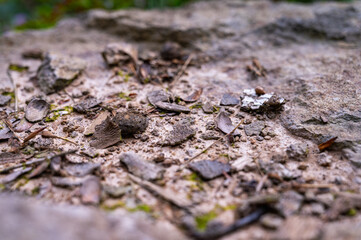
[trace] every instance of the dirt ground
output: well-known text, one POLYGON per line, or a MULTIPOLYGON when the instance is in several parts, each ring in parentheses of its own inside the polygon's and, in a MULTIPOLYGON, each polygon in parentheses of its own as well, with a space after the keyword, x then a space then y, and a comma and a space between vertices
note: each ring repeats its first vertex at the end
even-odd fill
POLYGON ((75 18, 64 19, 55 28, 39 31, 9 32, 0 37, 0 151, 0 212, 0 233, 7 239, 291 239, 359 239, 361 216, 358 211, 361 207, 361 50, 361 3, 318 3, 301 5, 269 1, 226 1, 199 2, 175 10, 125 10, 113 12, 94 10, 75 18))

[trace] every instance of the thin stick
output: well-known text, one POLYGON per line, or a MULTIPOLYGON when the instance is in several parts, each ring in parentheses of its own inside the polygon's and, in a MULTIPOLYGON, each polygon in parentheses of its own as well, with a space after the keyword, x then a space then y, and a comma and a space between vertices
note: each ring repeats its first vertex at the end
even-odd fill
POLYGON ((54 138, 61 139, 61 140, 69 142, 75 145, 79 145, 77 143, 68 139, 63 137, 57 136, 48 131, 43 131, 41 135, 44 137, 50 138, 54 138))
POLYGON ((193 59, 194 55, 192 54, 191 53, 185 62, 181 69, 176 76, 173 81, 169 86, 168 88, 171 89, 181 77, 191 61, 193 59))
POLYGON ((235 132, 238 127, 242 124, 243 120, 239 122, 233 130, 224 136, 219 138, 216 140, 211 144, 203 150, 197 154, 193 157, 186 161, 187 162, 191 161, 198 157, 204 153, 208 150, 215 144, 219 142, 223 139, 224 140, 229 136, 235 132))
POLYGON ((264 175, 259 183, 256 188, 256 191, 257 193, 261 191, 260 190, 264 187, 263 186, 268 177, 268 175, 264 175))
POLYGON ((10 79, 12 84, 14 88, 14 92, 15 104, 15 112, 19 111, 18 110, 18 104, 17 91, 17 87, 14 80, 11 75, 10 70, 11 69, 7 69, 7 74, 9 78, 10 79))
POLYGON ((30 140, 36 136, 44 130, 47 126, 43 127, 39 129, 38 129, 32 133, 31 133, 23 140, 22 147, 30 140))

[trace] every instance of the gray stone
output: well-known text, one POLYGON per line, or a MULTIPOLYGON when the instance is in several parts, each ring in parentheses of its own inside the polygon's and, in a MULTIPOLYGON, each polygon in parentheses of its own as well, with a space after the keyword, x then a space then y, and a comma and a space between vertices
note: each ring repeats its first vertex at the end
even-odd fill
POLYGON ((94 97, 87 97, 87 98, 80 102, 74 105, 74 110, 80 113, 85 113, 96 110, 98 105, 102 102, 101 101, 94 97))
POLYGON ((247 136, 252 136, 256 135, 256 136, 260 135, 260 134, 265 127, 265 123, 264 121, 260 121, 256 120, 249 124, 244 126, 244 129, 247 136))
POLYGON ((212 104, 209 102, 207 102, 203 104, 202 107, 203 112, 207 114, 212 114, 214 112, 214 108, 212 104))
POLYGON ((265 215, 261 217, 260 222, 262 226, 268 229, 270 229, 274 230, 279 228, 283 224, 284 220, 280 217, 278 215, 272 214, 265 214, 265 215))
POLYGON ((11 96, 8 96, 0 94, 0 106, 3 106, 10 102, 11 98, 11 96))
POLYGON ((264 95, 259 96, 256 94, 255 89, 247 89, 243 92, 244 96, 242 98, 241 110, 248 112, 277 112, 283 109, 283 105, 287 102, 282 98, 272 93, 262 94, 264 95))
POLYGON ((145 180, 150 180, 148 181, 156 180, 162 178, 164 170, 163 168, 156 165, 154 163, 148 162, 144 160, 139 156, 133 152, 129 152, 127 153, 123 153, 120 157, 120 161, 127 167, 128 171, 137 176, 145 180))
POLYGON ((321 166, 326 167, 330 166, 332 162, 332 157, 329 155, 325 153, 320 153, 320 154, 317 159, 317 163, 321 166))
POLYGON ((210 180, 220 176, 225 172, 226 173, 230 172, 231 168, 230 164, 226 164, 218 161, 205 160, 201 160, 203 161, 198 161, 190 163, 189 166, 192 170, 198 173, 203 178, 207 180, 210 180))
POLYGON ((51 105, 44 100, 40 99, 32 99, 29 103, 26 108, 25 114, 25 118, 30 122, 36 122, 40 121, 44 118, 45 118, 49 111, 50 106, 51 105))
POLYGON ((156 105, 159 108, 163 110, 174 112, 181 113, 187 113, 191 112, 191 109, 187 107, 173 103, 163 102, 157 102, 156 105))
POLYGON ((220 103, 221 106, 234 106, 240 103, 240 99, 239 98, 232 95, 228 93, 227 93, 223 95, 221 100, 220 103))
POLYGON ((275 206, 278 211, 285 217, 291 216, 292 215, 296 213, 300 210, 303 200, 303 196, 294 191, 287 191, 282 194, 280 199, 276 206, 275 206))
POLYGON ((99 163, 93 163, 89 162, 87 163, 69 164, 67 164, 64 168, 64 169, 69 175, 78 177, 82 177, 92 173, 93 172, 97 169, 100 168, 101 164, 99 163))
POLYGON ((283 165, 279 163, 269 162, 266 163, 266 162, 261 161, 259 162, 261 167, 266 173, 270 174, 272 173, 277 175, 283 179, 285 180, 289 180, 297 178, 301 176, 301 172, 298 170, 294 170, 292 171, 287 168, 283 165))
POLYGON ((299 161, 303 161, 307 158, 309 150, 308 151, 308 146, 305 144, 292 144, 287 147, 286 151, 288 158, 294 160, 299 161))
POLYGON ((101 188, 100 180, 97 177, 93 176, 88 176, 85 181, 83 181, 79 191, 80 192, 81 200, 83 204, 88 204, 95 205, 99 204, 100 200, 101 188))
POLYGON ((74 79, 76 79, 85 68, 87 64, 82 60, 78 58, 62 56, 58 54, 51 53, 46 55, 42 63, 37 72, 38 83, 42 91, 48 94, 55 92, 64 88, 70 84, 74 79))
POLYGON ((345 148, 344 153, 349 161, 355 166, 359 168, 361 167, 361 144, 357 144, 357 145, 353 147, 350 149, 346 149, 345 148))
POLYGON ((120 129, 123 136, 126 136, 138 133, 144 132, 146 129, 148 125, 148 118, 144 115, 140 113, 132 111, 128 111, 126 112, 119 112, 113 119, 118 125, 120 129))
POLYGON ((302 216, 289 216, 285 221, 282 227, 280 227, 278 231, 273 238, 276 239, 308 239, 313 240, 320 239, 322 234, 322 221, 314 217, 302 216))

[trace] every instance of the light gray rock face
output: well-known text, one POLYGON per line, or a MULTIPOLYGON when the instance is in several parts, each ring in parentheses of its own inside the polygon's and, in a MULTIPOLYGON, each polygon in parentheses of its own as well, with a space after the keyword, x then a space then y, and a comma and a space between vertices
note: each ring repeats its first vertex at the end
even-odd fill
MULTIPOLYGON (((52 29, 38 31, 8 32, 0 37, 0 93, 12 92, 17 85, 18 114, 14 114, 15 101, 7 98, 0 99, 0 150, 3 154, 1 168, 18 163, 9 153, 17 135, 22 140, 39 126, 21 123, 22 111, 33 97, 40 97, 57 107, 73 106, 75 111, 45 124, 54 135, 67 138, 79 144, 77 147, 59 139, 45 139, 42 135, 32 139, 22 151, 28 152, 32 146, 38 151, 47 148, 68 150, 77 149, 78 153, 64 157, 72 162, 83 162, 87 159, 95 163, 101 163, 101 167, 82 165, 64 168, 54 165, 47 171, 14 190, 28 194, 33 186, 43 192, 46 181, 53 186, 50 194, 38 195, 62 205, 57 207, 0 196, 0 239, 11 239, 178 239, 179 231, 174 227, 168 230, 161 219, 175 219, 186 213, 193 219, 213 209, 221 216, 224 204, 236 203, 265 192, 278 192, 283 218, 273 216, 263 219, 263 224, 274 231, 262 229, 259 222, 221 238, 228 239, 298 239, 301 235, 308 239, 359 239, 360 211, 359 198, 352 203, 357 212, 334 196, 334 192, 345 192, 360 189, 361 100, 361 36, 360 32, 361 1, 339 3, 318 1, 307 5, 292 4, 285 1, 251 1, 225 0, 220 1, 200 1, 178 9, 105 11, 99 10, 90 11, 78 18, 64 19, 52 29), (206 184, 192 180, 193 174, 186 166, 188 158, 203 153, 193 162, 207 159, 224 161, 227 157, 233 171, 206 184), (109 200, 150 204, 154 212, 141 214, 160 216, 148 221, 138 220, 119 208, 110 216, 95 209, 109 203, 109 200), (205 139, 216 139, 230 132, 240 121, 244 121, 233 135, 239 135, 242 127, 245 132, 244 137, 217 141, 208 149, 213 142, 205 139), (145 112, 147 119, 124 115, 124 119, 115 122, 114 116, 125 109, 145 112), (25 58, 24 53, 31 48, 51 53, 42 60, 25 58), (187 95, 197 89, 203 89, 199 99, 192 104, 177 97, 187 95), (11 71, 11 78, 6 74, 10 63, 29 66, 28 72, 11 71), (336 136, 336 141, 321 154, 316 145, 336 136), (161 82, 142 83, 137 67, 145 72, 141 77, 158 76, 161 82), (287 159, 286 147, 303 142, 309 146, 308 151, 292 147, 287 159), (224 93, 233 93, 235 98, 224 98, 225 102, 227 114, 221 111, 220 105, 224 93), (187 211, 169 206, 162 196, 171 196, 170 202, 187 207, 187 211), (99 176, 99 181, 92 181, 86 186, 84 174, 99 176), (67 136, 63 129, 74 123, 77 128, 67 136), (95 204, 87 207, 64 206, 69 201, 75 204, 95 204), (192 123, 179 123, 185 115, 193 119, 192 123), (323 184, 331 185, 332 191, 324 193, 323 184), (127 155, 131 151, 141 154, 147 161, 137 156, 127 155), (322 211, 336 222, 330 222, 322 217, 322 211), (140 65, 132 69, 128 64, 135 60, 140 65), (113 164, 123 154, 123 165, 113 164), (91 146, 109 149, 96 151, 89 148, 89 141, 91 146), (130 138, 120 142, 121 133, 130 138), (177 82, 171 82, 183 68, 177 82), (343 149, 347 158, 343 158, 338 150, 343 149), (143 181, 134 182, 134 176, 139 176, 143 181), (103 188, 107 183, 117 189, 103 188), (317 197, 313 199, 305 196, 314 193, 317 197), (192 55, 189 65, 185 66, 186 60, 192 55), (150 161, 162 153, 160 160, 150 161), (265 93, 255 92, 260 86, 265 93), (90 139, 83 136, 95 133, 90 139), (286 193, 289 188, 298 192, 286 193), (137 56, 132 53, 135 48, 138 52, 137 56), (189 204, 179 204, 186 199, 189 204), (121 98, 120 93, 129 97, 121 98), (351 218, 347 213, 356 215, 351 218)), ((224 166, 215 165, 211 170, 218 176, 224 166)), ((234 218, 250 214, 252 208, 241 214, 234 213, 234 218)), ((16 188, 7 183, 4 191, 16 188)), ((11 171, 0 176, 7 181, 6 177, 11 171)))
POLYGON ((13 196, 8 196, 3 194, 0 199, 0 209, 2 213, 0 216, 0 230, 2 239, 13 240, 26 240, 30 239, 43 240, 51 239, 58 240, 66 240, 85 239, 94 240, 103 239, 107 240, 122 239, 127 239, 131 240, 144 239, 154 240, 159 239, 185 239, 179 232, 168 233, 160 231, 159 227, 155 226, 149 221, 134 214, 130 214, 123 211, 108 215, 101 211, 80 206, 70 206, 70 205, 56 206, 42 203, 32 200, 26 200, 13 196))

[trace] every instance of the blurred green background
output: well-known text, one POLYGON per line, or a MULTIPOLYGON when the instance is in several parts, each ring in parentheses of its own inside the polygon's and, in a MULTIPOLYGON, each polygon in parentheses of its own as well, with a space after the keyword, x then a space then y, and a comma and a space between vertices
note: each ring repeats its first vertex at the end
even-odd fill
MULTIPOLYGON (((110 10, 133 7, 149 9, 153 8, 176 7, 196 0, 0 0, 0 34, 7 30, 14 29, 20 30, 27 29, 35 29, 53 27, 59 19, 66 15, 70 15, 91 9, 98 8, 108 9, 110 10)), ((275 1, 283 1, 308 3, 316 1, 330 1, 328 0, 272 0, 275 1)), ((349 0, 335 0, 338 1, 351 1, 349 0)))

